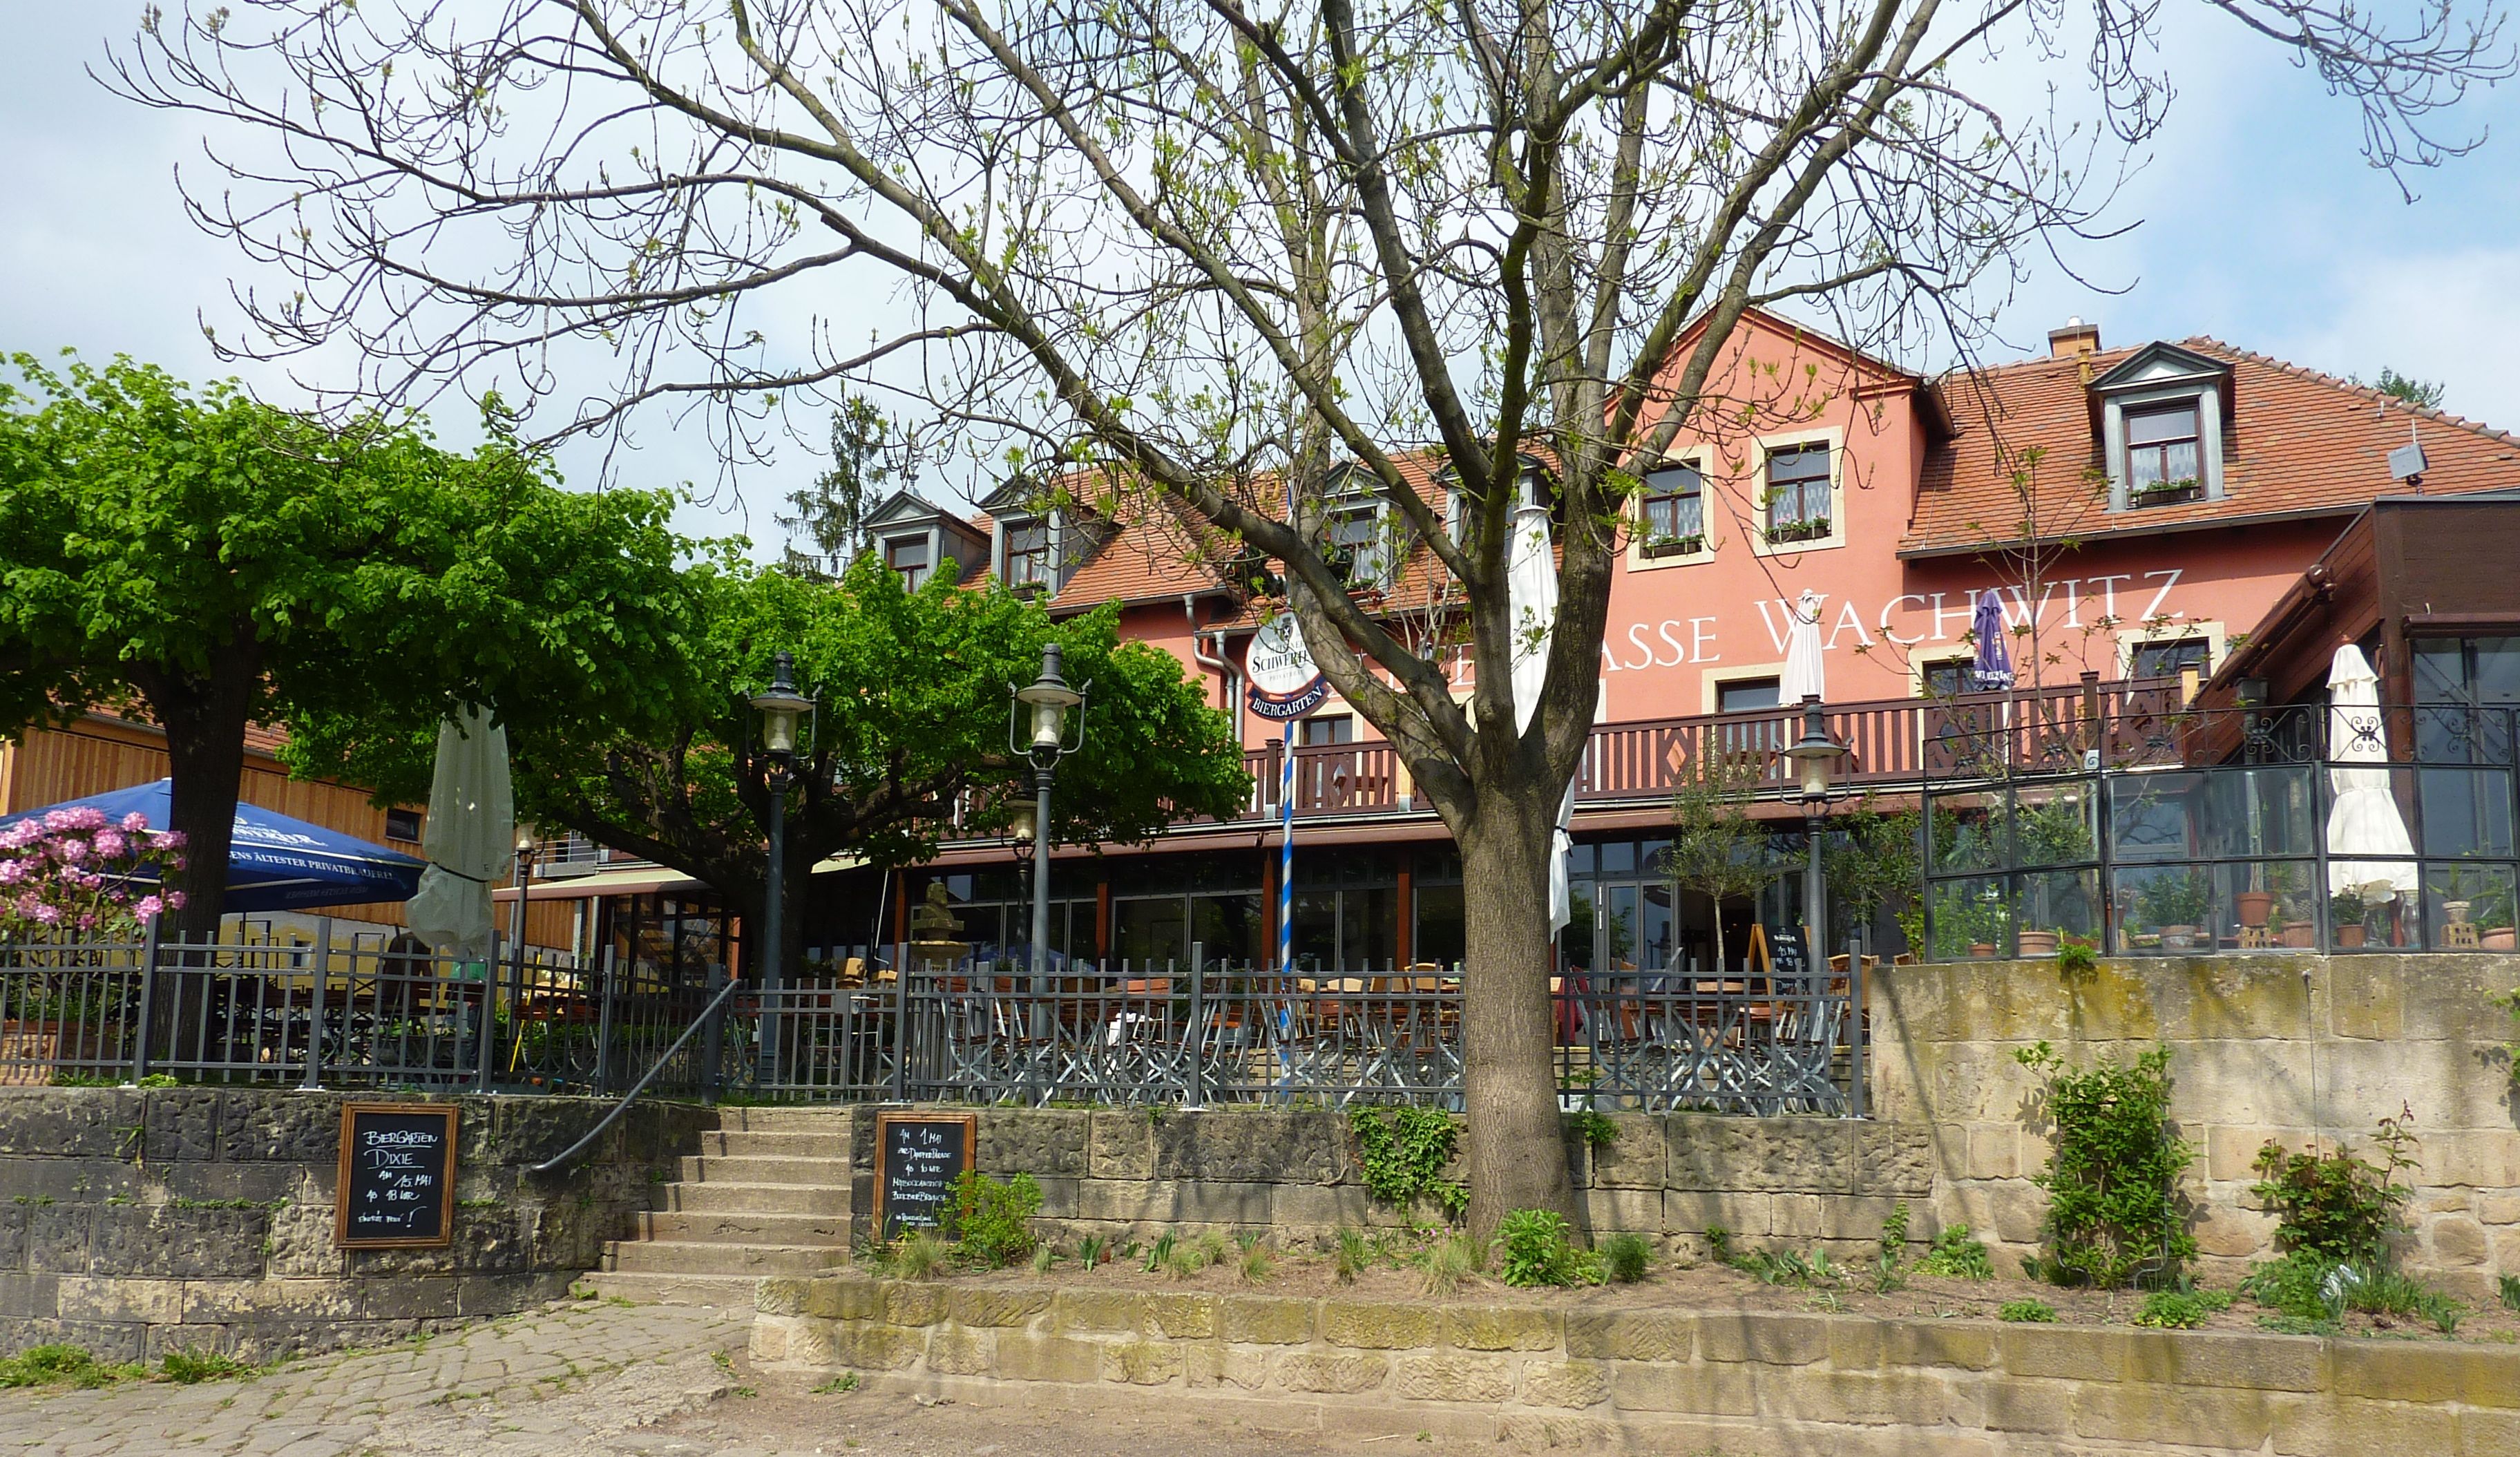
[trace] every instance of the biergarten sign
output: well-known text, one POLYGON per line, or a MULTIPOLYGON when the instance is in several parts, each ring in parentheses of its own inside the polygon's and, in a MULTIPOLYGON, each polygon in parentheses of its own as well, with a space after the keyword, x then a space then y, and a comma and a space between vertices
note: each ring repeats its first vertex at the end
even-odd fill
POLYGON ((1246 653, 1247 702, 1252 712, 1266 718, 1285 720, 1303 717, 1318 708, 1328 697, 1329 687, 1311 657, 1293 613, 1282 613, 1259 628, 1246 653))

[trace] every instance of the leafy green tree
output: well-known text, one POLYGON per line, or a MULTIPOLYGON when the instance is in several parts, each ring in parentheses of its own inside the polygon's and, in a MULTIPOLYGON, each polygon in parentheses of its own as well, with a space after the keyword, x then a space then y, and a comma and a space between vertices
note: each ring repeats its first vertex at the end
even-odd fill
POLYGON ((98 707, 136 711, 165 731, 173 784, 171 827, 188 837, 187 900, 171 924, 190 936, 216 932, 248 724, 380 710, 431 718, 465 699, 516 704, 527 724, 599 718, 629 703, 651 660, 679 633, 682 543, 666 526, 672 499, 655 493, 574 494, 556 489, 538 459, 499 437, 468 457, 441 450, 420 431, 369 419, 340 430, 254 401, 231 382, 192 389, 160 370, 120 359, 99 369, 74 360, 58 371, 21 353, 0 388, 0 718, 10 733, 98 707))
POLYGON ((1666 855, 1667 868, 1677 886, 1708 895, 1715 903, 1715 970, 1720 977, 1728 961, 1722 911, 1725 900, 1755 894, 1781 873, 1765 827, 1749 815, 1748 806, 1761 782, 1768 756, 1765 748, 1728 750, 1702 740, 1700 750, 1678 768, 1673 802, 1673 842, 1666 855))
POLYGON ((2439 408, 2446 392, 2446 385, 2440 382, 2419 381, 2384 367, 2379 372, 2374 387, 2383 393, 2421 408, 2439 408))
MULTIPOLYGON (((1092 685, 1082 749, 1058 764, 1054 838, 1072 843, 1139 842, 1182 818, 1232 816, 1251 792, 1231 726, 1161 649, 1117 640, 1115 608, 1055 623, 1037 603, 995 587, 963 588, 939 578, 916 593, 870 556, 831 582, 724 563, 692 572, 696 613, 683 654, 647 692, 657 707, 638 720, 510 723, 519 813, 646 856, 708 884, 758 926, 767 888, 768 758, 758 751, 748 697, 768 683, 774 652, 794 653, 798 684, 818 701, 810 730, 803 729, 787 807, 784 944, 794 961, 813 864, 839 853, 897 867, 929 858, 943 836, 1004 826, 1010 792, 1028 791, 1030 768, 1008 751, 1010 688, 1037 675, 1044 642, 1058 640, 1068 680, 1092 685)), ((433 719, 390 723, 373 714, 340 716, 310 740, 344 773, 391 793, 426 783, 433 719)))

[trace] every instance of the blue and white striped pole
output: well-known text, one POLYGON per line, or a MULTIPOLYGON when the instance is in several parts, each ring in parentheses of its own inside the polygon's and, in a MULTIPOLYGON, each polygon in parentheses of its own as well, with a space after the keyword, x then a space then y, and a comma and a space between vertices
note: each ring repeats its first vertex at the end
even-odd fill
POLYGON ((1296 774, 1293 736, 1290 728, 1282 756, 1281 794, 1282 809, 1282 849, 1279 879, 1279 962, 1282 973, 1292 972, 1291 880, 1296 774))

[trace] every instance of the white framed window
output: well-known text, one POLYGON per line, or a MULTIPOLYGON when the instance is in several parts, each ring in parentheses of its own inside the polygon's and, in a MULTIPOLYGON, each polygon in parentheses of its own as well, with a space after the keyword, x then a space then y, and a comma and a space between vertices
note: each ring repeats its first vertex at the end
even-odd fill
POLYGON ((1389 586, 1403 554, 1398 548, 1399 521, 1371 474, 1351 468, 1334 477, 1326 495, 1320 537, 1321 546, 1334 573, 1341 574, 1352 591, 1380 589, 1389 586))
POLYGON ((883 543, 885 565, 901 575, 907 588, 915 592, 925 583, 931 573, 933 560, 930 536, 925 531, 915 534, 885 537, 883 543))
MULTIPOLYGON (((1445 490, 1447 534, 1457 546, 1462 539, 1467 518, 1464 508, 1477 494, 1464 488, 1459 471, 1448 469, 1437 478, 1445 490)), ((1545 506, 1541 465, 1529 456, 1522 456, 1522 471, 1517 478, 1517 495, 1513 509, 1531 506, 1545 506)))
POLYGON ((1704 451, 1671 457, 1661 466, 1645 474, 1636 498, 1627 555, 1627 569, 1639 570, 1697 564, 1713 559, 1713 521, 1704 451))
POLYGON ((1000 578, 1007 586, 1020 591, 1056 589, 1053 523, 1047 518, 1002 522, 999 527, 1003 559, 1000 578))
POLYGON ((1761 437, 1752 456, 1754 520, 1751 524, 1755 550, 1761 555, 1783 555, 1837 548, 1846 544, 1843 437, 1840 431, 1833 428, 1761 437))
POLYGON ((2111 511, 2123 513, 2224 497, 2223 458, 2231 386, 2231 370, 2226 362, 2175 344, 2155 341, 2089 383, 2099 420, 2111 511))

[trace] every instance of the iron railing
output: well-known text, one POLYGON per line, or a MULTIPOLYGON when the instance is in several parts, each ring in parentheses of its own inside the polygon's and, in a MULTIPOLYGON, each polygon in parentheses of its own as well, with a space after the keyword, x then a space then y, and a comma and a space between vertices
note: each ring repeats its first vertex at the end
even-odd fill
POLYGON ((2070 936, 2122 955, 2274 950, 2512 951, 2515 890, 2520 885, 2520 706, 2488 705, 2391 706, 2354 715, 2345 740, 2325 704, 2202 710, 2158 705, 2056 721, 1993 706, 1954 738, 1923 791, 1927 953, 1933 958, 2047 954, 2070 936), (2331 846, 2331 821, 2344 789, 2362 783, 2385 800, 2408 832, 2411 855, 2331 846))
MULTIPOLYGON (((326 920, 313 942, 301 944, 189 944, 150 935, 140 940, 0 945, 0 1083, 121 1082, 160 1073, 184 1082, 429 1089, 515 1089, 589 1093, 611 1092, 657 1067, 660 1052, 705 1000, 705 987, 676 984, 647 966, 618 971, 610 953, 591 964, 536 948, 470 959, 397 948, 326 920)), ((662 1071, 661 1083, 691 1092, 705 1086, 707 1065, 696 1056, 662 1071)))

